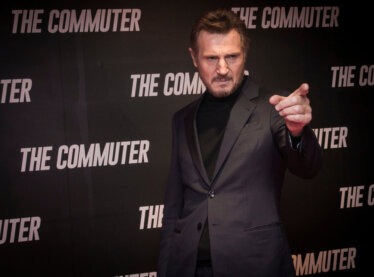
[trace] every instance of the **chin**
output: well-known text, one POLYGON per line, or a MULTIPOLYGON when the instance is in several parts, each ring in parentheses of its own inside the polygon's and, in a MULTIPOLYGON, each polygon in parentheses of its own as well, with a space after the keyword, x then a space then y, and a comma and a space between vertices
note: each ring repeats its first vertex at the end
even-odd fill
POLYGON ((221 98, 229 96, 231 93, 232 95, 232 91, 216 91, 213 93, 211 93, 214 97, 221 98))
POLYGON ((223 89, 221 88, 217 88, 219 89, 211 90, 212 91, 213 91, 212 95, 214 95, 216 97, 224 97, 228 96, 234 92, 233 88, 227 88, 223 89))

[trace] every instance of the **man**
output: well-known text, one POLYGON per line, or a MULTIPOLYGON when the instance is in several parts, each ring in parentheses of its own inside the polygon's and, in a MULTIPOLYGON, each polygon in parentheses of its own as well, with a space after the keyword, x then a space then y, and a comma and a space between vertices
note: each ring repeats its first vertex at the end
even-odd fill
POLYGON ((184 107, 174 115, 172 127, 173 135, 171 167, 165 196, 163 226, 157 277, 170 276, 234 276, 264 276, 269 277, 294 276, 291 255, 280 217, 280 196, 286 169, 299 177, 312 178, 317 174, 321 166, 321 149, 309 124, 312 118, 312 111, 307 94, 309 85, 303 84, 288 96, 272 95, 244 74, 249 41, 244 23, 231 11, 217 10, 206 13, 192 28, 190 51, 193 63, 206 87, 206 91, 201 98, 184 107))

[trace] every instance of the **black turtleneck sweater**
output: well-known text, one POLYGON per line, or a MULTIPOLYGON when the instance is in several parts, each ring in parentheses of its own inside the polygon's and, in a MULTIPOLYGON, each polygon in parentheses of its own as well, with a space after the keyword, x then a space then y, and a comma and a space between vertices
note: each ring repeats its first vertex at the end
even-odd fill
MULTIPOLYGON (((230 113, 231 110, 241 90, 242 84, 235 92, 226 97, 218 98, 214 97, 208 92, 205 93, 197 114, 197 129, 200 147, 203 160, 208 176, 211 179, 213 175, 220 147, 230 113)), ((211 262, 210 257, 210 248, 208 227, 207 220, 205 223, 199 245, 197 261, 198 265, 210 265, 211 262)))

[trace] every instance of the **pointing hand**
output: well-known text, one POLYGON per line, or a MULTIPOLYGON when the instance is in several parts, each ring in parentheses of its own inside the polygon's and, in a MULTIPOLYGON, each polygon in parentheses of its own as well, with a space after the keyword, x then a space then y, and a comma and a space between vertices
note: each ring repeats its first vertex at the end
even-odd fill
POLYGON ((303 83, 294 91, 286 97, 278 95, 274 95, 270 97, 269 101, 275 108, 284 119, 285 119, 286 125, 292 136, 296 137, 301 135, 304 126, 310 123, 312 119, 312 109, 310 105, 310 102, 307 96, 309 92, 309 86, 307 83, 303 83))

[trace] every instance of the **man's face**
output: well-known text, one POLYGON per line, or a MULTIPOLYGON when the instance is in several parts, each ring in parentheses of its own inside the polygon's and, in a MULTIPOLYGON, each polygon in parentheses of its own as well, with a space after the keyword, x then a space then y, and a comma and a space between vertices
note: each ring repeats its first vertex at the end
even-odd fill
POLYGON ((243 50, 239 33, 232 29, 229 33, 225 34, 210 33, 205 31, 200 32, 197 39, 197 52, 194 52, 191 48, 189 49, 194 65, 198 71, 202 81, 212 95, 216 97, 224 97, 234 92, 240 84, 243 78, 246 55, 243 50))

